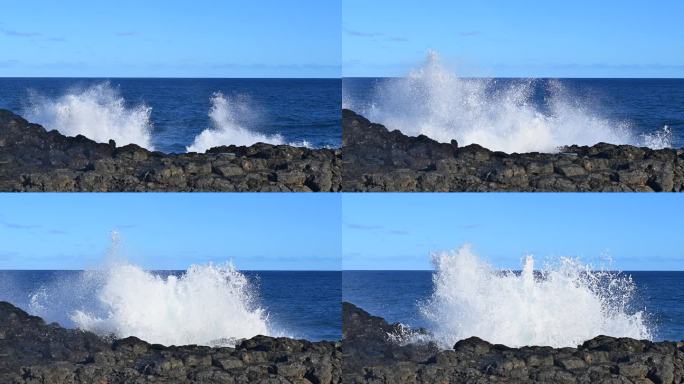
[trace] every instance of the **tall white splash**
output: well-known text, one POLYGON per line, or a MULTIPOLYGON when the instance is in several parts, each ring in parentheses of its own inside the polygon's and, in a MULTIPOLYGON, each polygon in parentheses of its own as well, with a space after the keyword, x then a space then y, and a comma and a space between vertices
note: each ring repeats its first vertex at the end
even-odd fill
POLYGON ((135 336, 152 343, 171 345, 196 344, 207 345, 232 345, 236 339, 269 334, 265 312, 254 304, 248 279, 229 265, 193 265, 179 277, 173 276, 161 277, 132 264, 121 264, 111 267, 107 272, 107 277, 97 294, 100 306, 106 310, 104 316, 80 309, 73 312, 72 319, 80 328, 102 334, 113 334, 119 337, 135 336))
POLYGON ((180 275, 161 274, 147 271, 140 267, 122 260, 118 233, 113 232, 111 248, 105 260, 106 267, 87 271, 38 290, 31 297, 30 312, 51 319, 67 318, 74 326, 105 336, 113 335, 120 338, 135 336, 148 342, 169 345, 193 344, 219 346, 232 346, 238 339, 275 333, 269 323, 267 313, 258 305, 256 290, 245 275, 236 270, 232 264, 214 265, 193 265, 180 275))
POLYGON ((267 135, 252 131, 245 127, 240 122, 242 117, 253 114, 248 103, 244 100, 238 97, 231 98, 220 92, 215 92, 211 98, 211 108, 209 112, 212 127, 204 130, 196 137, 191 145, 186 148, 188 152, 203 152, 210 148, 222 145, 250 145, 259 142, 274 144, 283 144, 285 139, 280 135, 267 135))
POLYGON ((150 118, 151 108, 143 104, 132 107, 127 106, 125 100, 117 89, 111 86, 107 81, 82 89, 73 89, 58 98, 52 99, 35 93, 31 95, 26 113, 27 119, 31 121, 42 125, 48 129, 55 129, 65 135, 71 136, 82 135, 99 142, 106 142, 111 138, 120 146, 133 143, 149 149, 153 149, 151 134, 152 124, 150 118))
POLYGON ((493 79, 468 79, 459 77, 443 65, 437 53, 430 52, 422 66, 413 70, 405 77, 382 81, 375 87, 371 105, 357 105, 355 100, 344 100, 345 107, 354 109, 371 120, 414 136, 422 134, 445 143, 454 138, 462 145, 476 143, 493 150, 508 152, 556 152, 560 147, 571 144, 590 145, 602 142, 639 145, 661 148, 670 146, 671 136, 665 129, 652 135, 635 135, 627 122, 609 120, 599 116, 587 106, 575 99, 557 82, 550 82, 548 110, 541 111, 532 100, 534 80, 520 81, 503 87, 493 79))
POLYGON ((643 311, 630 311, 629 306, 633 299, 635 286, 630 278, 611 272, 592 271, 590 267, 572 259, 562 258, 554 265, 544 268, 535 275, 533 256, 526 256, 521 273, 505 272, 498 271, 474 254, 470 246, 466 245, 457 250, 433 255, 435 271, 433 277, 434 291, 429 301, 424 304, 421 309, 424 316, 432 322, 436 340, 446 348, 452 347, 456 341, 472 336, 476 336, 493 343, 498 343, 510 346, 541 345, 557 347, 574 347, 588 339, 601 335, 647 339, 652 338, 643 311))

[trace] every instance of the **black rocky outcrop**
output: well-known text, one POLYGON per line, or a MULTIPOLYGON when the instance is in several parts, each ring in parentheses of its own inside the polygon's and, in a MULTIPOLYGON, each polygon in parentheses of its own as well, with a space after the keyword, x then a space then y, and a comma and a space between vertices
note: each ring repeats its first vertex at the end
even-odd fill
POLYGON ((226 146, 212 148, 204 153, 168 154, 149 151, 134 144, 118 147, 113 143, 97 143, 82 136, 68 137, 27 121, 9 111, 0 110, 0 191, 449 191, 684 191, 684 149, 654 150, 627 145, 597 144, 593 146, 567 146, 558 153, 507 153, 491 151, 476 144, 460 147, 456 141, 440 143, 425 136, 411 137, 371 122, 350 110, 343 111, 343 150, 304 148, 258 143, 248 147, 226 146))
POLYGON ((567 146, 558 153, 507 153, 491 151, 476 144, 460 147, 456 141, 449 143, 440 143, 423 135, 416 137, 407 136, 396 130, 390 131, 382 125, 374 123, 346 108, 343 112, 342 188, 346 191, 684 191, 684 149, 668 149, 654 150, 627 145, 616 145, 601 143, 591 146, 567 146))
POLYGON ((31 123, 9 111, 0 109, 0 191, 338 191, 341 186, 339 150, 302 148, 285 145, 274 145, 259 143, 249 146, 224 146, 213 148, 203 153, 168 154, 150 151, 133 144, 117 147, 115 142, 98 143, 83 136, 67 137, 54 130, 48 132, 42 126, 31 123))
POLYGON ((41 318, 30 315, 6 302, 0 302, 0 384, 76 384, 163 383, 215 383, 238 384, 242 383, 325 384, 339 383, 341 379, 341 354, 338 342, 311 342, 304 340, 258 336, 243 341, 234 348, 214 348, 194 345, 169 347, 147 343, 134 337, 110 341, 88 332, 63 328, 56 324, 45 324, 41 318))
POLYGON ((452 349, 440 350, 430 343, 396 343, 386 334, 397 331, 397 325, 392 325, 346 302, 343 307, 343 383, 425 383, 481 383, 571 383, 575 384, 604 383, 676 384, 684 382, 684 342, 652 342, 644 340, 598 336, 575 348, 557 348, 538 346, 515 348, 489 343, 476 337, 458 341, 452 349))

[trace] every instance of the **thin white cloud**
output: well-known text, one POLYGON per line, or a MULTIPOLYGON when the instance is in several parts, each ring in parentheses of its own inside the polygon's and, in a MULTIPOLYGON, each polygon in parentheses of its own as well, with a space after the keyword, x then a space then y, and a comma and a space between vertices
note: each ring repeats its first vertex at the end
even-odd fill
POLYGON ((5 222, 7 221, 1 223, 7 228, 12 229, 34 229, 42 227, 40 225, 32 224, 25 224, 13 222, 5 222))
POLYGON ((345 33, 346 33, 352 36, 363 37, 379 37, 384 35, 382 33, 372 32, 367 32, 344 28, 345 33))
POLYGON ((346 28, 343 28, 344 32, 351 36, 367 38, 383 38, 384 41, 397 42, 404 42, 408 41, 408 38, 400 36, 389 36, 383 33, 377 32, 370 32, 362 31, 346 28))
POLYGON ((118 31, 120 32, 116 32, 115 35, 121 37, 129 37, 138 36, 139 34, 138 32, 134 31, 118 31))
POLYGON ((381 229, 382 227, 383 226, 373 225, 369 225, 361 224, 349 223, 351 224, 347 224, 347 227, 351 229, 366 230, 372 230, 381 229))
POLYGON ((13 37, 37 37, 42 36, 42 34, 37 32, 32 32, 20 31, 2 28, 0 28, 0 33, 1 33, 6 36, 13 37))

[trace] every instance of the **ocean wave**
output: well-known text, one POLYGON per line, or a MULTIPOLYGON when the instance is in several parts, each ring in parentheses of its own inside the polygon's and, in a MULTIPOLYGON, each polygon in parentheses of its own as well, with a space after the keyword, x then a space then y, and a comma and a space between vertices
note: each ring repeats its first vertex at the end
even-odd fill
POLYGON ((186 148, 188 152, 203 152, 213 147, 224 145, 251 145, 258 142, 274 144, 285 144, 284 138, 280 134, 270 135, 262 134, 248 129, 244 124, 245 116, 251 116, 253 113, 248 102, 242 97, 229 97, 220 92, 215 92, 211 98, 211 108, 209 112, 212 127, 206 129, 194 138, 193 143, 186 148))
POLYGON ((593 112, 588 105, 575 98, 557 81, 549 81, 547 89, 550 96, 545 100, 546 105, 543 109, 534 104, 532 96, 535 80, 523 80, 502 86, 494 79, 468 79, 459 77, 444 66, 436 52, 430 52, 424 64, 413 70, 406 77, 385 80, 376 85, 370 104, 362 105, 347 97, 344 101, 344 106, 362 114, 371 120, 414 136, 422 134, 444 143, 456 138, 460 145, 476 143, 490 149, 508 152, 556 152, 565 145, 591 145, 601 142, 647 146, 657 149, 671 146, 672 137, 666 128, 652 134, 635 134, 629 122, 606 119, 593 112))
POLYGON ((110 268, 107 272, 108 277, 103 286, 99 287, 97 298, 105 313, 94 313, 86 309, 75 310, 70 317, 80 328, 104 335, 112 334, 118 337, 135 336, 152 343, 171 345, 197 344, 206 345, 233 345, 237 339, 269 334, 266 314, 262 309, 253 305, 252 293, 248 280, 230 264, 221 266, 209 265, 193 265, 180 276, 171 275, 164 277, 144 270, 137 265, 121 264, 110 268))
MULTIPOLYGON (((47 97, 31 90, 24 114, 28 120, 42 125, 49 130, 54 129, 65 135, 71 136, 82 135, 98 142, 106 142, 112 138, 120 146, 133 143, 151 150, 155 149, 153 145, 151 113, 152 108, 144 104, 129 106, 119 91, 107 81, 84 88, 72 88, 64 94, 56 98, 47 97)), ((210 148, 223 145, 250 145, 260 142, 278 145, 287 144, 295 146, 312 147, 309 141, 287 142, 281 134, 272 135, 259 133, 248 128, 255 119, 255 113, 248 99, 244 96, 229 97, 220 92, 215 92, 210 99, 211 107, 208 114, 211 126, 199 133, 185 149, 189 152, 203 152, 210 148)))
POLYGON ((574 347, 586 340, 599 335, 652 339, 652 332, 647 325, 647 313, 631 308, 635 293, 635 285, 629 277, 614 272, 596 271, 574 259, 563 258, 535 273, 533 256, 526 256, 521 273, 496 271, 493 267, 473 253, 470 246, 466 245, 455 251, 438 253, 432 257, 436 271, 433 276, 434 291, 430 299, 421 305, 421 312, 433 325, 434 338, 445 347, 451 348, 456 341, 473 336, 479 337, 489 342, 503 344, 514 347, 529 345, 538 345, 558 347, 574 347))
POLYGON ((103 336, 114 336, 118 338, 135 336, 148 342, 169 345, 195 344, 217 346, 233 346, 239 339, 262 335, 277 335, 269 321, 266 311, 258 305, 256 290, 249 280, 229 263, 222 265, 192 265, 180 275, 154 273, 125 261, 117 260, 118 246, 114 237, 112 250, 107 258, 106 267, 87 271, 41 288, 30 296, 30 312, 48 319, 62 318, 66 315, 71 323, 78 328, 94 332, 103 336))
POLYGON ((34 91, 30 93, 29 101, 25 113, 28 120, 42 125, 48 129, 55 129, 65 135, 71 136, 82 135, 98 142, 106 142, 113 138, 119 146, 133 143, 148 149, 153 150, 151 131, 152 123, 150 118, 151 108, 143 104, 131 107, 127 106, 126 102, 117 89, 111 86, 107 81, 84 88, 73 88, 63 95, 56 98, 49 98, 34 91))

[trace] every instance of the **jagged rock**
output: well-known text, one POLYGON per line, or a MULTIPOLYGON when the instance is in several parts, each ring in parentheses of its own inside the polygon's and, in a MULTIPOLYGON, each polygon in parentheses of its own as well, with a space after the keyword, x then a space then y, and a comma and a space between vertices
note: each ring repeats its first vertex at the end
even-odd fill
POLYGON ((248 147, 224 146, 209 149, 206 153, 168 154, 152 152, 133 144, 120 147, 112 140, 107 143, 97 143, 83 136, 67 137, 54 130, 47 132, 42 126, 30 123, 9 111, 0 109, 0 191, 337 191, 341 189, 340 151, 329 149, 313 149, 258 143, 248 147))
POLYGON ((350 303, 344 302, 343 307, 343 342, 342 346, 344 373, 348 367, 372 366, 378 364, 382 365, 397 361, 421 362, 433 356, 438 350, 437 346, 433 343, 407 343, 416 336, 425 335, 425 331, 420 329, 411 331, 399 323, 389 324, 382 318, 371 315, 350 303))
POLYGON ((152 152, 132 144, 117 148, 112 139, 107 144, 97 143, 82 136, 68 137, 28 122, 10 111, 0 110, 0 191, 388 191, 684 191, 684 149, 652 149, 600 143, 590 147, 573 145, 563 148, 561 153, 538 153, 508 154, 488 150, 476 144, 460 147, 457 142, 439 143, 425 136, 411 137, 371 122, 350 110, 343 110, 343 150, 311 149, 258 143, 248 147, 224 146, 209 149, 205 153, 167 154, 152 152))
POLYGON ((343 303, 343 383, 455 383, 574 383, 578 384, 601 383, 684 383, 684 342, 652 342, 644 340, 598 336, 575 348, 555 348, 540 346, 513 348, 489 343, 476 337, 458 341, 451 350, 441 350, 428 343, 399 343, 383 335, 397 331, 396 325, 389 324, 380 317, 372 316, 352 304, 343 303))
POLYGON ((6 302, 0 302, 0 384, 82 384, 105 383, 109 384, 130 383, 267 383, 332 384, 341 382, 341 354, 339 342, 311 342, 304 340, 258 336, 243 341, 234 348, 215 348, 191 345, 167 347, 148 343, 134 337, 110 341, 88 332, 63 328, 56 324, 45 324, 41 318, 30 315, 6 302))
POLYGON ((560 153, 507 153, 491 151, 476 144, 459 147, 454 139, 450 144, 440 143, 425 136, 409 137, 396 130, 390 131, 382 125, 373 123, 352 111, 343 109, 342 187, 343 191, 680 191, 684 190, 684 149, 668 149, 654 150, 626 145, 616 145, 600 143, 590 147, 573 145, 563 148, 560 153))

